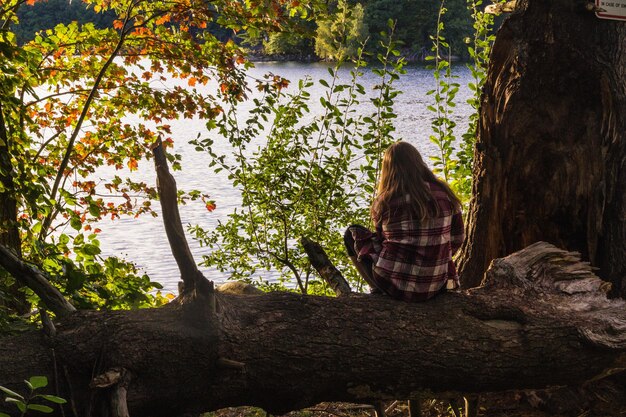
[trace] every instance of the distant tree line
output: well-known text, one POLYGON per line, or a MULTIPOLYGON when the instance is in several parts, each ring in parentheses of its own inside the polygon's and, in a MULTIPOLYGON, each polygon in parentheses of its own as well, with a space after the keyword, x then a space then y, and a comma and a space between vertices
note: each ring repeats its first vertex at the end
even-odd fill
MULTIPOLYGON (((404 54, 417 61, 422 60, 429 52, 432 42, 430 36, 436 31, 440 5, 440 1, 424 0, 337 0, 329 2, 328 13, 314 18, 304 17, 295 31, 259 34, 252 37, 235 33, 211 24, 207 29, 222 40, 233 38, 248 44, 254 52, 261 55, 286 56, 298 59, 320 59, 335 60, 354 56, 359 45, 366 41, 369 51, 375 51, 381 39, 381 33, 386 31, 389 18, 397 21, 395 37, 400 43, 404 54)), ((79 0, 49 0, 19 9, 20 24, 14 28, 20 44, 32 40, 38 31, 50 29, 61 23, 67 24, 73 21, 80 23, 92 22, 98 28, 111 27, 115 15, 109 12, 97 13, 87 4, 79 0)), ((466 0, 445 0, 447 12, 441 17, 445 27, 444 35, 450 44, 450 53, 462 59, 467 58, 464 40, 473 34, 472 23, 466 0)))
MULTIPOLYGON (((429 53, 432 43, 431 36, 436 32, 441 2, 430 0, 336 0, 330 2, 327 15, 314 21, 303 21, 300 31, 267 34, 262 43, 264 53, 271 55, 306 55, 332 60, 344 58, 348 55, 354 55, 358 46, 365 41, 367 50, 376 52, 383 37, 382 33, 388 30, 387 22, 391 19, 397 22, 394 37, 400 44, 405 55, 415 60, 423 60, 429 53)), ((443 35, 450 45, 450 53, 462 59, 468 58, 465 39, 474 35, 472 18, 466 0, 445 0, 445 13, 440 16, 445 28, 443 35)))
POLYGON ((48 29, 52 29, 59 24, 68 24, 74 21, 81 23, 92 22, 96 28, 112 27, 115 14, 110 12, 97 13, 86 4, 79 0, 49 0, 44 2, 37 2, 32 5, 23 5, 18 11, 19 24, 12 28, 18 39, 18 43, 22 44, 35 38, 37 32, 48 29))

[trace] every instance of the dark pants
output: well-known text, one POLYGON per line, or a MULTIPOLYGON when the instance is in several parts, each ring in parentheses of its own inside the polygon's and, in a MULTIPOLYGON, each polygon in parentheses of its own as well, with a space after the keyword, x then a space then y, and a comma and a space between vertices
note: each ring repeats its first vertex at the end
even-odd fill
POLYGON ((359 225, 352 225, 348 227, 344 233, 344 243, 346 247, 349 256, 357 256, 355 248, 355 241, 352 232, 353 229, 360 229, 369 232, 369 230, 363 226, 359 225))
POLYGON ((368 229, 360 225, 352 225, 347 228, 344 234, 344 242, 349 256, 359 273, 372 289, 372 292, 381 293, 382 291, 377 284, 372 270, 373 266, 372 260, 368 258, 364 258, 360 260, 357 260, 357 254, 355 248, 355 242, 351 229, 362 229, 369 232, 368 229))

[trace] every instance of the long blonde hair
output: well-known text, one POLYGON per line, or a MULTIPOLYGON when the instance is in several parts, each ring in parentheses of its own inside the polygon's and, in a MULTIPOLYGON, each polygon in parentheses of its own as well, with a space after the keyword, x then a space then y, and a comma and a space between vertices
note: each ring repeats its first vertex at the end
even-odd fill
POLYGON ((460 207, 461 203, 454 193, 445 182, 438 179, 424 162, 422 156, 416 148, 407 142, 400 141, 391 145, 385 152, 382 162, 381 175, 378 183, 377 196, 371 206, 371 215, 373 220, 377 222, 385 209, 389 207, 391 200, 408 195, 411 202, 410 206, 414 217, 422 221, 428 218, 440 216, 440 207, 434 200, 428 182, 439 184, 455 207, 460 207))

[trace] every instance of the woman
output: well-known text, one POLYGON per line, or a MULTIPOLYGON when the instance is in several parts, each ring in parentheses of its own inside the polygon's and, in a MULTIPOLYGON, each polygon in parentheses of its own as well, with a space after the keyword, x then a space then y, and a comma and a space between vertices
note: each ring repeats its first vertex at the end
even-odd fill
POLYGON ((373 292, 383 292, 395 298, 407 301, 419 301, 426 300, 445 290, 458 287, 458 277, 452 258, 460 246, 464 237, 460 202, 446 183, 436 178, 424 162, 418 150, 409 143, 400 141, 390 146, 384 154, 377 195, 371 207, 371 215, 377 231, 373 232, 361 226, 350 226, 344 236, 349 255, 359 272, 372 288, 373 292))

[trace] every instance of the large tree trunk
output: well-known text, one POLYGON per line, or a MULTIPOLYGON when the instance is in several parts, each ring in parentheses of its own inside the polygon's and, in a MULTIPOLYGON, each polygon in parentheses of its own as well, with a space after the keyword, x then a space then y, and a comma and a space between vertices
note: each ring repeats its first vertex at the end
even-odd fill
POLYGON ((598 268, 601 277, 614 283, 614 292, 626 295, 626 111, 626 26, 623 22, 602 20, 586 10, 587 1, 559 0, 518 0, 516 12, 502 25, 495 42, 481 105, 474 175, 474 194, 469 213, 469 233, 462 251, 461 267, 464 287, 476 286, 491 260, 511 253, 539 240, 580 252, 598 268))
POLYGON ((255 405, 275 413, 309 406, 322 401, 368 402, 376 399, 415 398, 422 390, 475 392, 574 384, 607 374, 624 366, 626 312, 624 300, 606 300, 604 283, 592 274, 589 266, 575 261, 570 254, 540 243, 510 257, 493 262, 486 286, 468 293, 442 295, 429 302, 414 304, 399 302, 383 296, 354 295, 336 299, 283 293, 255 296, 217 295, 217 309, 200 299, 184 298, 161 309, 118 312, 79 311, 62 320, 48 338, 36 332, 3 338, 0 343, 0 384, 17 390, 23 388, 22 380, 33 375, 46 375, 60 387, 59 394, 72 399, 79 416, 103 416, 102 405, 109 402, 110 389, 88 388, 107 385, 94 377, 110 370, 127 370, 130 376, 127 394, 130 416, 173 416, 237 405, 255 405))

